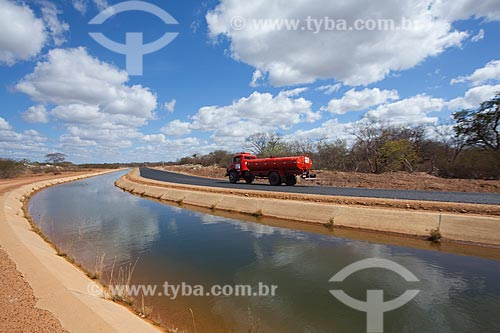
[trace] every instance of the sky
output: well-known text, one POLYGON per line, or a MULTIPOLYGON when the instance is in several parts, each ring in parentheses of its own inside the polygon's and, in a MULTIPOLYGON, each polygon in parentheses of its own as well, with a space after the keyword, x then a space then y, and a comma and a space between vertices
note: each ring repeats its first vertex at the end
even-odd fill
POLYGON ((356 126, 369 118, 404 126, 424 124, 451 133, 451 113, 464 109, 474 109, 500 91, 500 2, 496 0, 350 0, 252 0, 178 0, 121 1, 107 0, 0 0, 0 157, 43 161, 47 153, 60 152, 66 154, 68 160, 76 163, 173 161, 181 157, 222 149, 237 151, 247 148, 246 138, 254 133, 277 132, 286 139, 352 141, 356 126), (113 48, 94 37, 97 32, 120 47, 113 48), (161 43, 163 36, 169 36, 168 43, 161 43))

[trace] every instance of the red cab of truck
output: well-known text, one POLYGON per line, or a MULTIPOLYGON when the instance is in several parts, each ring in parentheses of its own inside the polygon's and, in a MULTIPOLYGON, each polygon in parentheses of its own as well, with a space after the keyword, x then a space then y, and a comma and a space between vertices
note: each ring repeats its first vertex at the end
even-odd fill
POLYGON ((226 176, 228 176, 231 183, 237 183, 240 179, 244 179, 248 184, 252 183, 256 178, 265 178, 269 179, 270 184, 276 186, 280 185, 284 183, 289 186, 295 185, 297 181, 297 176, 304 178, 315 178, 315 175, 310 173, 312 166, 312 159, 308 156, 280 157, 258 158, 250 153, 244 152, 235 155, 232 162, 227 168, 226 176))

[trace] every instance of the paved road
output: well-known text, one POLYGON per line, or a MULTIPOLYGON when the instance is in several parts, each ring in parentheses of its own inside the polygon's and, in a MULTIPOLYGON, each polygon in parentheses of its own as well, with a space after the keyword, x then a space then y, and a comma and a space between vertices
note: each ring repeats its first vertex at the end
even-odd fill
POLYGON ((298 185, 291 187, 283 186, 279 187, 271 186, 267 184, 247 184, 243 182, 236 184, 232 184, 228 181, 191 176, 146 168, 140 168, 140 173, 142 177, 150 179, 175 183, 193 185, 208 186, 222 188, 243 189, 265 191, 311 194, 360 197, 364 197, 394 199, 417 200, 449 202, 466 203, 475 203, 500 205, 500 194, 480 193, 440 192, 426 191, 400 190, 354 188, 324 187, 298 185))

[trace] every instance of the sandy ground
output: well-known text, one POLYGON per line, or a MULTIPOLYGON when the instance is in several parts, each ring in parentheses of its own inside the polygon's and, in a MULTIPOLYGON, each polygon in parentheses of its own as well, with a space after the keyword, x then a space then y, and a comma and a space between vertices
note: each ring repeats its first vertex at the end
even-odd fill
MULTIPOLYGON (((496 180, 445 179, 419 172, 410 174, 405 172, 387 173, 378 175, 352 172, 345 172, 314 170, 319 179, 312 181, 298 181, 309 185, 377 189, 389 189, 412 190, 435 191, 460 192, 500 193, 500 181, 496 180)), ((225 168, 193 166, 185 165, 187 166, 169 166, 162 168, 165 170, 183 173, 202 177, 217 178, 225 178, 225 168)), ((262 181, 267 183, 267 179, 262 181)))
POLYGON ((50 333, 65 332, 57 318, 51 313, 36 307, 36 299, 33 294, 33 290, 20 273, 17 271, 16 266, 4 250, 0 248, 0 281, 0 332, 46 332, 50 333))
MULTIPOLYGON (((36 307, 36 299, 30 286, 24 279, 23 275, 17 270, 14 262, 10 259, 5 251, 0 246, 0 332, 65 332, 57 318, 49 312, 36 307)), ((0 180, 0 195, 26 184, 38 181, 53 179, 67 176, 71 176, 88 173, 88 172, 74 172, 57 175, 26 176, 14 179, 0 180)))

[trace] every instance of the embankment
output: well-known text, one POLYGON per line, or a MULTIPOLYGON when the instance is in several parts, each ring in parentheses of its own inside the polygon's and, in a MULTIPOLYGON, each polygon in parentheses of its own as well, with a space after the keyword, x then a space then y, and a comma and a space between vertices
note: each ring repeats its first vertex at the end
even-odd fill
POLYGON ((404 235, 426 239, 432 235, 442 237, 443 241, 459 242, 500 247, 500 218, 498 214, 499 206, 446 203, 434 203, 385 199, 345 198, 311 195, 263 192, 234 189, 226 189, 175 184, 146 179, 139 176, 138 170, 135 169, 115 182, 115 185, 131 193, 166 201, 226 211, 237 212, 259 216, 272 217, 297 222, 324 224, 330 227, 349 228, 404 235), (401 209, 406 205, 408 209, 401 209))
POLYGON ((79 269, 61 257, 57 256, 56 251, 38 235, 33 231, 23 212, 23 201, 37 191, 50 186, 103 174, 104 172, 95 173, 49 180, 24 185, 4 193, 0 198, 0 244, 14 262, 18 270, 31 287, 37 300, 37 307, 51 312, 60 322, 65 330, 72 332, 160 332, 157 328, 132 313, 129 309, 103 298, 103 291, 79 269))

